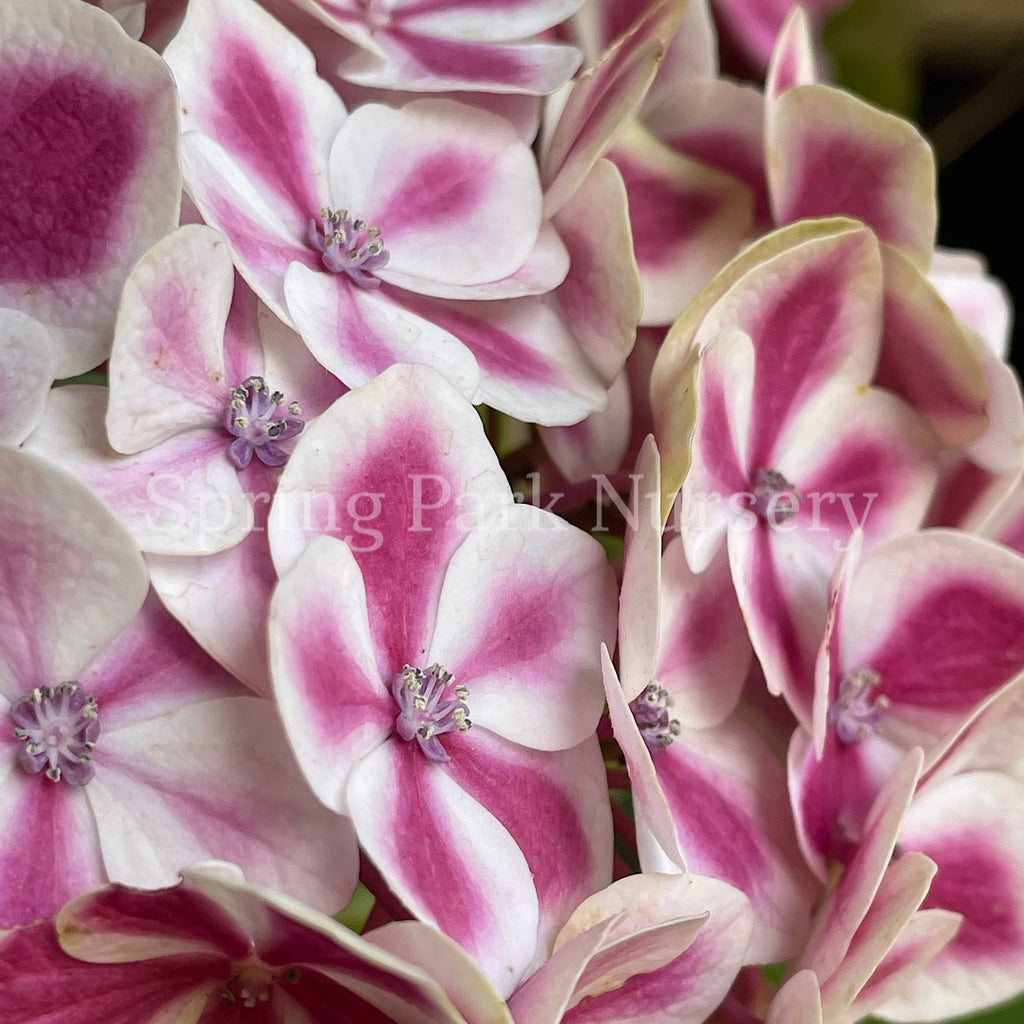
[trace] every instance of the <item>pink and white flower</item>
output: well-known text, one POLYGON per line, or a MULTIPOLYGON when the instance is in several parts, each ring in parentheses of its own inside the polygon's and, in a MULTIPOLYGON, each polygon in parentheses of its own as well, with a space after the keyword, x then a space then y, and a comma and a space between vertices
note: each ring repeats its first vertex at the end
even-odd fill
POLYGON ((473 410, 444 379, 425 367, 396 367, 341 399, 304 434, 282 478, 269 523, 271 546, 281 578, 272 603, 269 635, 272 679, 283 721, 309 783, 325 805, 351 816, 363 847, 403 903, 465 946, 504 994, 546 953, 551 939, 576 904, 611 878, 610 820, 602 764, 594 734, 603 703, 597 652, 614 631, 614 581, 599 544, 549 513, 516 504, 473 410))

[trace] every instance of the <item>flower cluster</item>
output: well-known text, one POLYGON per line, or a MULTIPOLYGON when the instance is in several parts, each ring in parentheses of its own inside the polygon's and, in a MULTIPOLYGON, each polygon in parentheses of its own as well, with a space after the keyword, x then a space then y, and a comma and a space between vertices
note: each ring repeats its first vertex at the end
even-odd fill
POLYGON ((970 1013, 1024 991, 1024 398, 1006 358, 1009 304, 976 256, 935 250, 935 163, 916 128, 821 80, 816 27, 835 0, 804 9, 747 0, 93 0, 5 0, 0 13, 0 467, 0 999, 4 1024, 194 1024, 372 1022, 452 1024, 849 1024, 871 1013, 906 1022, 970 1013), (745 86, 719 74, 716 24, 764 83, 745 86))

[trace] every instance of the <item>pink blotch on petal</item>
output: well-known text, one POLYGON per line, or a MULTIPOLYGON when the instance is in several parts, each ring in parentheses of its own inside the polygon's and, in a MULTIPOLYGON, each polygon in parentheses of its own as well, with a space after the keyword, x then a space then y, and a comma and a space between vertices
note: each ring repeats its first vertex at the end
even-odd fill
POLYGON ((22 69, 0 72, 0 211, 0 279, 35 284, 50 280, 77 277, 101 268, 109 260, 108 247, 121 225, 120 200, 141 157, 143 128, 137 101, 121 92, 115 93, 89 73, 75 69, 57 76, 36 70, 22 69))

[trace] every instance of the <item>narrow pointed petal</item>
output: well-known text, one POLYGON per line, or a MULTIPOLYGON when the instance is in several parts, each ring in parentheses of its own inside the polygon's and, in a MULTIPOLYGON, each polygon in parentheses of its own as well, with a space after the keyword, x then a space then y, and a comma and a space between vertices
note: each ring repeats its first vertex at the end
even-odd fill
POLYGON ((111 513, 80 483, 35 456, 15 449, 0 448, 0 476, 4 480, 0 503, 0 695, 12 702, 37 687, 73 678, 89 658, 124 627, 141 606, 148 584, 140 553, 111 513))
POLYGON ((646 927, 628 936, 629 917, 613 926, 607 947, 594 957, 578 983, 576 997, 583 996, 562 1018, 568 1024, 659 1021, 700 1024, 720 1002, 735 978, 744 957, 752 923, 749 901, 733 888, 714 879, 691 876, 636 876, 615 884, 634 890, 630 904, 644 914, 646 927), (636 890, 656 885, 668 890, 658 906, 648 907, 634 894, 636 890), (647 946, 656 959, 645 964, 647 946), (702 914, 709 914, 706 922, 694 929, 702 914), (611 987, 628 971, 621 984, 611 987), (672 891, 686 888, 684 896, 672 891), (676 921, 665 921, 670 913, 676 921), (679 953, 670 959, 674 947, 679 953))
POLYGON ((572 87, 555 128, 542 147, 540 159, 541 176, 545 191, 544 216, 553 216, 576 191, 596 161, 603 155, 617 131, 638 109, 668 44, 681 20, 684 7, 670 2, 651 4, 644 17, 639 19, 580 75, 572 87))
POLYGON ((87 371, 106 359, 121 287, 134 260, 177 224, 181 179, 178 167, 178 101, 168 67, 149 48, 130 40, 113 18, 86 4, 67 4, 57 0, 10 0, 0 14, 0 121, 4 126, 0 178, 0 306, 20 310, 52 328, 57 346, 57 373, 63 377, 87 371))
POLYGON ((817 976, 812 970, 802 970, 793 975, 781 988, 769 1006, 764 1024, 823 1024, 819 985, 817 976))
POLYGON ((110 361, 110 399, 105 423, 111 446, 126 455, 142 451, 196 425, 220 425, 230 388, 241 382, 225 380, 223 335, 232 293, 233 267, 225 242, 216 232, 201 226, 186 225, 159 242, 136 264, 124 287, 110 361))
POLYGON ((0 391, 5 396, 0 414, 0 438, 5 444, 17 446, 32 432, 42 415, 51 385, 56 375, 57 359, 56 342, 48 329, 32 317, 13 309, 1 309, 0 314, 0 391))
POLYGON ((500 994, 506 997, 537 956, 538 906, 536 890, 525 857, 502 824, 440 766, 427 761, 414 743, 394 742, 378 747, 357 765, 349 790, 349 809, 361 844, 397 895, 419 917, 441 929, 464 948, 484 970, 500 994))
POLYGON ((279 573, 285 572, 315 535, 326 534, 344 539, 353 551, 367 589, 368 614, 384 676, 389 677, 426 648, 433 629, 444 567, 475 524, 491 512, 512 504, 510 490, 472 406, 438 374, 424 367, 401 366, 390 369, 370 384, 341 398, 303 433, 281 478, 269 521, 271 548, 279 573))
POLYGON ((811 27, 805 8, 797 7, 792 9, 783 24, 776 41, 766 76, 765 95, 769 103, 788 90, 797 86, 811 84, 817 80, 816 61, 811 27))
MULTIPOLYGON (((185 23, 165 53, 180 90, 184 113, 182 131, 198 131, 216 141, 245 178, 255 183, 284 221, 301 233, 308 218, 315 218, 328 197, 320 194, 330 142, 345 120, 345 109, 334 90, 316 74, 313 55, 297 38, 251 0, 199 0, 189 5, 185 23)), ((191 189, 201 181, 186 169, 186 180, 191 189)))
POLYGON ((841 214, 864 221, 883 241, 897 249, 923 270, 930 261, 936 231, 935 162, 930 146, 911 123, 873 107, 858 98, 827 85, 815 84, 794 87, 775 99, 769 125, 767 168, 776 223, 786 224, 797 220, 841 214))
POLYGON ((473 530, 451 558, 440 596, 436 627, 425 663, 440 663, 470 687, 473 722, 528 748, 555 750, 574 747, 595 732, 604 701, 598 661, 601 643, 614 643, 616 602, 614 574, 600 545, 591 537, 545 511, 518 504, 489 517, 473 530))
POLYGON ((276 700, 284 726, 310 787, 329 808, 345 813, 348 779, 357 762, 391 735, 398 710, 385 682, 378 676, 366 608, 364 582, 350 548, 332 537, 317 538, 279 583, 272 600, 268 635, 270 667, 276 700))

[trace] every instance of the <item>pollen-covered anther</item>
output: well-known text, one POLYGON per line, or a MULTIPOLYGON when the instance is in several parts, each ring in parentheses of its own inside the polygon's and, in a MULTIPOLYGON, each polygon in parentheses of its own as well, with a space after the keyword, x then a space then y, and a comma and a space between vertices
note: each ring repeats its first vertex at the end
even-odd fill
POLYGON ((287 460, 290 454, 278 443, 298 435, 304 427, 305 421, 298 416, 301 412, 299 403, 293 402, 284 407, 284 395, 279 391, 271 391, 262 377, 251 376, 231 391, 224 422, 226 430, 237 439, 229 445, 228 456, 237 469, 245 469, 251 461, 253 453, 267 466, 282 466, 287 460))
POLYGON ((800 494, 784 475, 775 469, 761 467, 754 472, 752 483, 752 511, 762 519, 773 525, 788 521, 796 515, 800 500, 800 494))
POLYGON ((430 760, 442 763, 450 760, 450 756, 441 743, 439 737, 450 732, 464 732, 471 728, 467 699, 470 691, 463 685, 453 685, 453 675, 435 663, 425 670, 406 665, 395 677, 392 684, 392 693, 400 709, 396 719, 396 730, 402 738, 408 741, 415 739, 423 752, 430 760))
POLYGON ((318 226, 315 220, 310 220, 307 235, 308 241, 320 253, 323 266, 332 273, 345 273, 357 285, 364 288, 374 288, 379 286, 381 281, 373 274, 387 265, 390 257, 377 228, 369 225, 362 219, 350 217, 349 211, 324 207, 319 211, 322 227, 318 226))
POLYGON ((880 681, 880 675, 870 668, 859 668, 844 676, 840 682, 838 696, 828 709, 827 723, 834 725, 838 738, 847 744, 857 743, 876 732, 890 704, 889 697, 880 694, 872 700, 870 694, 880 681))
POLYGON ((630 703, 630 708, 646 743, 652 754, 657 754, 665 749, 682 730, 678 719, 670 717, 669 709, 674 703, 669 693, 656 682, 652 681, 639 696, 630 703))
POLYGON ((14 727, 14 737, 24 744, 18 755, 18 761, 23 770, 31 774, 42 772, 53 782, 64 781, 72 785, 85 785, 93 778, 95 771, 91 756, 99 736, 98 704, 94 697, 81 693, 76 682, 62 682, 57 687, 41 686, 13 704, 10 712, 14 727))

